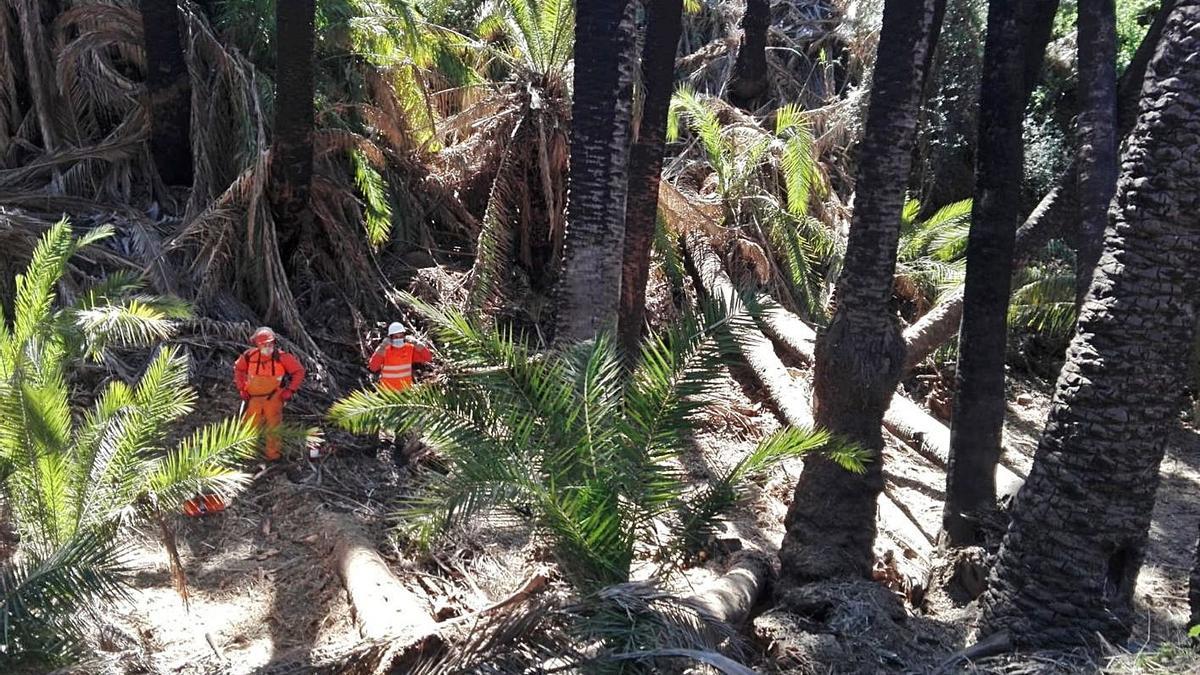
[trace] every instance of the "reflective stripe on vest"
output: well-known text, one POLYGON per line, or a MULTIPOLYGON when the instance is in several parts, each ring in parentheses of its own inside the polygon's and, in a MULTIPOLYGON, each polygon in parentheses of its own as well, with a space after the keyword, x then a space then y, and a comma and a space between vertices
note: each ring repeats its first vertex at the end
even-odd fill
POLYGON ((386 378, 403 377, 411 376, 412 370, 411 365, 398 365, 394 366, 390 365, 384 365, 381 371, 381 375, 386 378))

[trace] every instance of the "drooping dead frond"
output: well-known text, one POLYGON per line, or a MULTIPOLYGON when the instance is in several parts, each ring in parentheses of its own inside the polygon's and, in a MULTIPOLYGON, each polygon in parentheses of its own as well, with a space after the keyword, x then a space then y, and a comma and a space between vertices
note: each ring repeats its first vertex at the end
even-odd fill
POLYGON ((514 213, 512 200, 518 189, 517 184, 523 178, 516 174, 521 153, 527 149, 523 147, 525 137, 523 124, 518 124, 505 148, 493 182, 476 249, 476 259, 471 272, 472 284, 468 303, 473 310, 480 310, 502 292, 501 281, 509 260, 512 234, 511 230, 514 213))

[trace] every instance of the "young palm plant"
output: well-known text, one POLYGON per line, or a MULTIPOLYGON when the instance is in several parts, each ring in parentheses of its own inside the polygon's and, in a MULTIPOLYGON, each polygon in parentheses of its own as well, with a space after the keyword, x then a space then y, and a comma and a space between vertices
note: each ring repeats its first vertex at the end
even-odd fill
MULTIPOLYGON (((786 428, 762 442, 756 450, 714 482, 696 489, 689 486, 678 460, 690 447, 690 432, 715 384, 728 347, 728 322, 750 319, 725 316, 716 311, 685 318, 664 335, 646 340, 637 367, 628 373, 609 335, 557 353, 535 353, 528 344, 502 329, 484 327, 453 311, 437 309, 411 297, 407 300, 432 323, 448 373, 443 379, 397 393, 383 390, 357 392, 333 406, 332 421, 354 432, 419 430, 446 464, 446 473, 429 471, 422 492, 404 513, 418 535, 425 538, 484 514, 502 512, 526 519, 552 543, 560 567, 578 589, 592 589, 629 581, 634 559, 656 558, 663 574, 698 544, 717 519, 744 496, 745 483, 780 461, 825 446, 830 439, 822 432, 786 428)), ((861 469, 862 455, 840 448, 832 454, 848 469, 861 469)))
POLYGON ((813 320, 823 315, 824 297, 823 278, 837 254, 837 243, 827 228, 809 214, 810 197, 825 184, 813 156, 813 137, 802 112, 794 106, 784 106, 775 112, 775 133, 768 133, 750 120, 723 123, 712 99, 704 99, 686 87, 679 90, 672 99, 668 123, 668 140, 677 142, 685 126, 696 139, 715 180, 713 189, 724 205, 726 227, 740 239, 754 242, 761 248, 774 252, 764 260, 751 261, 758 270, 759 281, 770 281, 778 297, 813 320))
MULTIPOLYGON (((258 432, 234 420, 205 426, 168 449, 172 426, 190 412, 197 398, 187 384, 187 358, 172 348, 159 349, 136 384, 110 381, 87 410, 73 410, 71 378, 83 359, 102 360, 110 348, 147 346, 169 337, 173 320, 185 312, 175 300, 137 295, 137 285, 131 277, 117 275, 64 305, 55 290, 73 253, 111 234, 105 227, 76 239, 64 220, 46 231, 25 273, 17 276, 11 319, 0 309, 0 481, 20 543, 11 559, 0 560, 0 659, 52 658, 76 648, 96 608, 125 595, 126 524, 135 519, 147 520, 169 535, 165 513, 177 510, 184 500, 200 491, 233 492, 247 479, 233 465, 252 451, 258 432)), ((179 564, 172 545, 172 563, 179 564)))
POLYGON ((909 306, 908 320, 914 320, 935 305, 944 294, 959 287, 964 280, 966 243, 972 203, 970 199, 947 204, 922 221, 918 218, 923 206, 919 201, 910 199, 906 203, 901 216, 901 237, 898 251, 895 288, 896 295, 909 306))

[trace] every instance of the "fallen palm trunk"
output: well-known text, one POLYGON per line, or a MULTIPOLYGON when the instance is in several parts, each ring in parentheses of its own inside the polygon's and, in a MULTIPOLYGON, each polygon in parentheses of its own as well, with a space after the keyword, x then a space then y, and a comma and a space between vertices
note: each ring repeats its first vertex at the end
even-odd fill
MULTIPOLYGON (((893 397, 884 419, 884 427, 928 459, 944 469, 948 463, 950 443, 950 429, 912 401, 898 393, 893 397)), ((759 315, 767 331, 780 344, 799 359, 812 363, 817 333, 802 320, 772 301, 764 299, 759 315)), ((1004 495, 1015 494, 1023 479, 1003 465, 997 465, 996 474, 998 494, 1004 495)))
MULTIPOLYGON (((775 352, 773 344, 756 327, 740 332, 738 343, 743 359, 749 364, 757 379, 762 383, 784 422, 795 427, 812 427, 813 420, 807 392, 796 383, 775 352)), ((709 297, 720 299, 732 307, 741 307, 741 299, 704 234, 696 230, 685 234, 685 244, 702 288, 709 297)), ((912 520, 886 491, 880 497, 879 517, 887 530, 909 533, 920 532, 920 525, 912 520)), ((906 534, 905 538, 915 552, 924 558, 933 547, 926 537, 906 534)), ((775 327, 792 324, 784 310, 780 309, 773 314, 775 327)))
MULTIPOLYGON (((751 368, 786 422, 793 426, 810 428, 813 424, 812 414, 805 393, 797 386, 775 352, 773 344, 759 330, 749 330, 739 337, 738 345, 741 355, 751 368)), ((685 243, 704 291, 709 297, 723 302, 732 312, 743 306, 740 296, 724 271, 720 260, 707 241, 706 235, 698 231, 690 231, 685 236, 685 243)))
POLYGON ((744 623, 761 597, 765 595, 771 584, 773 573, 770 560, 763 553, 746 551, 738 555, 730 569, 711 586, 702 592, 692 597, 693 602, 703 608, 717 620, 735 627, 744 623))
POLYGON ((435 624, 430 608, 423 597, 411 591, 393 575, 389 567, 358 527, 347 518, 333 513, 325 514, 327 532, 335 533, 331 557, 348 593, 358 628, 363 638, 371 640, 401 640, 429 633, 435 624))

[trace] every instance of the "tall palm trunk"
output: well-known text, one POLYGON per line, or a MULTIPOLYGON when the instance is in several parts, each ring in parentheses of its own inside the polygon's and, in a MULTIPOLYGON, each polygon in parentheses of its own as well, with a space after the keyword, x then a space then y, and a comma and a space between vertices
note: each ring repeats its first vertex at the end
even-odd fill
POLYGON ((1200 540, 1198 538, 1194 551, 1193 565, 1189 577, 1189 602, 1190 616, 1188 624, 1189 630, 1194 628, 1200 625, 1200 540))
POLYGON ((150 148, 157 170, 167 185, 191 186, 192 181, 192 165, 190 137, 191 90, 180 35, 179 11, 175 0, 140 0, 147 69, 147 84, 151 124, 150 148))
POLYGON ((1007 335, 1007 320, 1023 164, 1022 118, 1031 87, 1027 85, 1042 60, 1058 0, 990 0, 980 102, 979 143, 974 204, 968 239, 960 347, 947 476, 947 496, 943 522, 949 545, 960 546, 974 544, 979 513, 992 507, 995 496, 994 470, 999 457, 1005 408, 1004 369, 1007 335))
POLYGON ((1140 117, 1123 154, 1121 178, 1102 255, 1063 368, 1030 476, 1016 499, 1012 521, 1002 545, 982 605, 981 636, 1006 634, 1017 646, 1077 643, 1098 634, 1118 644, 1128 635, 1133 590, 1145 550, 1161 459, 1170 429, 1182 404, 1186 357, 1192 344, 1200 302, 1200 179, 1200 73, 1193 60, 1200 51, 1200 0, 1180 0, 1172 13, 1143 91, 1140 117))
POLYGON ((632 148, 629 166, 629 187, 625 216, 624 250, 619 318, 619 334, 624 353, 629 356, 637 353, 645 317, 645 292, 647 283, 651 245, 657 217, 658 194, 665 141, 668 110, 674 82, 674 63, 682 25, 682 0, 648 0, 647 5, 647 24, 642 59, 642 69, 646 92, 637 139, 632 148))
MULTIPOLYGON (((1014 268, 1022 268, 1026 260, 1051 238, 1066 235, 1073 215, 1078 214, 1076 194, 1076 166, 1073 162, 1021 226, 1016 235, 1014 268)), ((1168 16, 1175 0, 1164 0, 1131 61, 1121 76, 1117 94, 1118 118, 1118 136, 1123 138, 1132 127, 1147 65, 1151 59, 1158 44, 1168 16)), ((941 346, 957 335, 962 313, 962 295, 958 294, 939 304, 938 309, 929 313, 905 331, 906 349, 906 367, 910 368, 921 362, 941 346)))
POLYGON ((1077 303, 1081 305, 1090 284, 1092 272, 1101 254, 1109 204, 1115 191, 1118 173, 1117 156, 1117 94, 1115 0, 1084 0, 1078 4, 1078 57, 1083 105, 1077 121, 1079 174, 1078 183, 1080 225, 1077 249, 1077 303))
POLYGON ((578 3, 575 32, 575 76, 572 109, 568 218, 562 275, 559 284, 559 313, 556 340, 566 343, 593 338, 599 331, 615 329, 621 284, 632 104, 634 5, 632 0, 591 0, 578 3))
POLYGON ((741 34, 738 50, 729 84, 730 99, 737 105, 748 110, 752 108, 754 102, 766 92, 769 82, 768 65, 766 57, 767 37, 770 21, 770 0, 747 0, 745 11, 740 23, 741 34))
POLYGON ((886 0, 865 131, 859 154, 856 185, 857 197, 842 270, 835 289, 836 308, 833 320, 816 342, 814 388, 814 422, 876 453, 865 474, 855 476, 822 457, 808 456, 786 519, 787 530, 780 554, 784 578, 796 583, 847 575, 867 576, 871 570, 877 497, 882 489, 882 418, 900 377, 904 349, 896 313, 890 307, 902 209, 909 175, 921 96, 945 7, 945 0, 886 0))
POLYGON ((272 142, 269 191, 277 229, 281 259, 290 270, 300 242, 311 234, 313 218, 309 203, 309 197, 313 166, 314 98, 314 78, 313 69, 315 0, 287 0, 276 3, 277 58, 274 138, 272 142))

